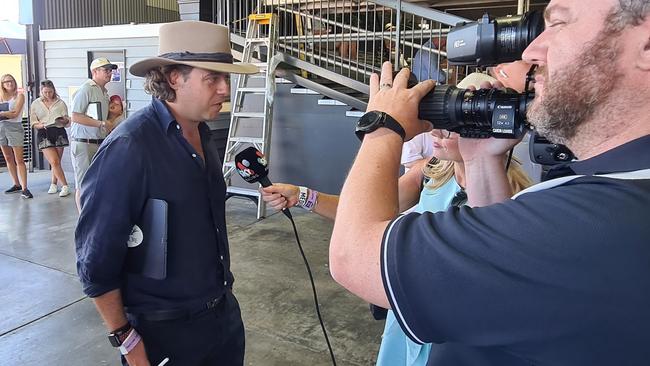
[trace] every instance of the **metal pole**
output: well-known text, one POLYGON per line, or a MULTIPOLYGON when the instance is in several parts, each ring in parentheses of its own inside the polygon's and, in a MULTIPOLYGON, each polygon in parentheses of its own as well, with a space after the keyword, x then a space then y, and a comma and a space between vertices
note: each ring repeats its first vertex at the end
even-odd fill
POLYGON ((523 13, 528 11, 530 7, 530 1, 528 0, 518 0, 517 14, 523 14, 523 13))
POLYGON ((396 25, 397 35, 395 49, 395 59, 394 70, 397 71, 400 69, 399 60, 400 62, 400 55, 401 33, 401 21, 402 1, 398 0, 397 3, 396 25))

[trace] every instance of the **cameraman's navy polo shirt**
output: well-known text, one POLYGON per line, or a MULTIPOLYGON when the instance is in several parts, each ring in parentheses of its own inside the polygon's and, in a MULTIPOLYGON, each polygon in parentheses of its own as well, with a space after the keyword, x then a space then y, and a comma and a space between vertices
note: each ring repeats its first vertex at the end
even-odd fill
POLYGON ((101 145, 83 181, 81 195, 82 208, 75 235, 78 273, 85 293, 93 298, 115 289, 121 289, 124 303, 129 312, 136 313, 165 309, 194 309, 221 295, 233 284, 231 271, 225 220, 225 186, 216 145, 210 143, 208 126, 203 123, 199 124, 205 162, 183 136, 180 127, 163 102, 154 98, 151 104, 137 112, 119 126, 101 145), (138 222, 148 199, 160 199, 168 202, 167 255, 167 277, 163 281, 126 273, 127 241, 133 225, 138 222))
MULTIPOLYGON (((650 365, 650 179, 628 180, 589 176, 576 179, 557 187, 526 194, 503 203, 480 208, 461 207, 438 213, 410 214, 397 218, 387 228, 382 246, 382 276, 391 307, 405 332, 415 342, 434 342, 428 365, 438 366, 487 365, 650 365)), ((589 175, 650 169, 650 136, 645 136, 590 159, 559 168, 565 173, 589 175)))

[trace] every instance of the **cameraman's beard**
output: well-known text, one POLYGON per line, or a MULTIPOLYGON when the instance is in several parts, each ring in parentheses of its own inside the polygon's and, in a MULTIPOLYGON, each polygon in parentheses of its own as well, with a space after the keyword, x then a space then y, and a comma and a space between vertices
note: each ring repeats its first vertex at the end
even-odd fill
POLYGON ((548 70, 545 66, 537 70, 544 76, 544 93, 542 97, 535 99, 527 114, 528 120, 540 134, 555 143, 565 144, 575 137, 580 127, 593 116, 594 112, 605 107, 607 101, 612 93, 620 74, 616 72, 616 64, 618 59, 619 47, 616 41, 619 34, 613 34, 605 29, 592 41, 586 44, 583 52, 578 58, 578 63, 567 65, 564 69, 557 71, 549 78, 548 70))

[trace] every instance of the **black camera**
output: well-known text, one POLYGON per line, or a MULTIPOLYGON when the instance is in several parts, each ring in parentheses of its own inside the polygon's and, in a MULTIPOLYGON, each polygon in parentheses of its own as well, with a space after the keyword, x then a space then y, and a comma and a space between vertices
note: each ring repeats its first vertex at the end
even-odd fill
POLYGON ((544 21, 541 11, 531 11, 522 15, 510 16, 492 19, 486 14, 476 22, 457 24, 449 33, 447 37, 447 57, 450 64, 457 65, 465 65, 488 66, 520 60, 524 50, 544 29, 544 21))
MULTIPOLYGON (((534 97, 534 93, 530 90, 529 85, 533 77, 534 65, 528 73, 525 94, 510 90, 466 90, 444 85, 436 87, 433 91, 423 98, 419 108, 419 118, 431 121, 436 129, 444 129, 459 133, 462 137, 485 138, 489 137, 508 138, 517 138, 525 133, 527 107, 534 97)), ((449 31, 447 38, 447 56, 450 64, 489 66, 520 60, 524 49, 543 31, 544 24, 541 13, 534 11, 522 15, 491 19, 487 14, 477 22, 461 23, 449 31)))
POLYGON ((531 93, 521 94, 511 90, 487 89, 481 89, 473 91, 468 89, 460 89, 454 86, 442 85, 437 87, 423 98, 419 106, 419 118, 431 121, 436 129, 443 129, 459 133, 461 137, 480 138, 494 137, 501 138, 520 138, 525 132, 525 118, 527 105, 535 96, 531 93))

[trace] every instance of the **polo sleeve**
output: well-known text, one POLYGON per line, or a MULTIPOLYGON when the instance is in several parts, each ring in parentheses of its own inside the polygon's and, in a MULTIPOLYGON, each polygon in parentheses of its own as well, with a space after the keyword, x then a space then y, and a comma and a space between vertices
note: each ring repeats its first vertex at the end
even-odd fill
POLYGON ((120 287, 127 248, 127 242, 133 226, 142 212, 146 198, 146 168, 143 157, 144 152, 130 136, 121 136, 116 138, 106 140, 99 149, 84 179, 81 195, 81 211, 75 234, 75 238, 78 274, 82 283, 84 293, 91 297, 95 297, 120 287))
MULTIPOLYGON (((593 275, 593 268, 611 268, 613 263, 630 263, 636 260, 621 251, 620 258, 613 258, 609 240, 602 240, 615 232, 624 235, 625 227, 612 226, 612 222, 621 222, 620 215, 628 215, 623 211, 595 210, 584 203, 599 197, 598 205, 617 207, 615 199, 594 191, 586 184, 577 187, 559 187, 548 191, 527 194, 500 204, 479 208, 461 207, 438 213, 410 214, 399 217, 388 226, 384 234, 381 256, 382 280, 391 306, 403 330, 416 343, 460 342, 468 345, 485 346, 507 345, 514 340, 520 341, 564 337, 584 328, 575 320, 601 322, 611 303, 611 296, 593 275)), ((625 219, 633 224, 639 220, 631 215, 625 219)), ((620 276, 613 267, 611 277, 620 276)))
POLYGON ((87 109, 90 102, 89 91, 86 87, 82 87, 76 92, 72 102, 72 113, 78 113, 85 114, 87 109))

